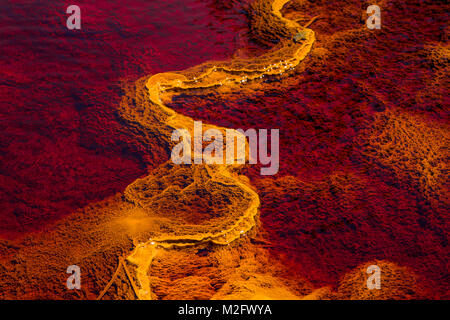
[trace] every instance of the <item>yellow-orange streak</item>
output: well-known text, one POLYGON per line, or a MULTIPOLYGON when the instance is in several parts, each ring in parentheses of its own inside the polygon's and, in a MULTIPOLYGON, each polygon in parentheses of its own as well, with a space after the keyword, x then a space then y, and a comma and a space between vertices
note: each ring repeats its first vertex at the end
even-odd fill
MULTIPOLYGON (((272 4, 272 14, 278 17, 285 22, 287 28, 294 28, 299 31, 305 32, 306 38, 291 55, 279 61, 273 61, 269 64, 263 65, 257 65, 249 59, 245 67, 232 68, 224 64, 209 67, 196 77, 189 78, 180 73, 162 73, 154 75, 148 79, 146 86, 151 102, 169 116, 165 123, 174 129, 183 128, 192 128, 193 119, 177 113, 162 103, 161 95, 170 90, 179 90, 202 89, 226 85, 234 85, 272 75, 279 75, 296 66, 305 58, 310 51, 315 40, 315 35, 313 31, 300 26, 297 22, 284 18, 280 11, 289 0, 274 0, 272 4)), ((230 165, 214 166, 205 166, 213 180, 223 182, 224 178, 230 181, 252 197, 249 206, 241 217, 229 228, 220 232, 178 236, 166 235, 154 238, 147 242, 138 244, 134 250, 125 259, 136 266, 136 274, 140 289, 133 288, 139 299, 151 299, 151 284, 147 274, 153 259, 157 255, 158 248, 169 249, 175 247, 185 247, 207 242, 221 245, 225 245, 239 238, 242 233, 246 233, 253 228, 260 203, 259 196, 250 185, 239 180, 231 171, 230 165)), ((208 124, 208 128, 215 128, 224 132, 224 128, 208 124)))

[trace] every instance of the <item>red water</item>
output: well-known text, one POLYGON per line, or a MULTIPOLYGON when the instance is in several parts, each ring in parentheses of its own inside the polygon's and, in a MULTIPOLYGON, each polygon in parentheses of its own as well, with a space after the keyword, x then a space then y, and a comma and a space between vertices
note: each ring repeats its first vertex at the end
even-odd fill
POLYGON ((448 205, 443 202, 433 207, 411 182, 361 163, 361 145, 355 141, 364 136, 362 129, 372 125, 375 115, 383 112, 387 109, 418 116, 425 122, 448 127, 448 89, 442 82, 442 76, 427 59, 426 53, 431 45, 441 45, 445 41, 448 10, 443 10, 440 3, 417 1, 393 1, 383 7, 383 26, 380 32, 360 32, 362 23, 359 15, 365 6, 353 1, 307 3, 309 15, 322 14, 322 18, 311 27, 316 33, 317 39, 315 47, 327 47, 325 42, 328 36, 347 30, 347 39, 337 43, 323 59, 305 59, 306 71, 298 75, 295 80, 276 80, 262 90, 246 90, 244 95, 237 89, 229 97, 201 96, 201 100, 183 97, 171 104, 174 109, 193 118, 231 128, 280 128, 280 173, 272 177, 260 177, 258 166, 250 166, 247 172, 261 197, 261 219, 264 231, 271 242, 274 259, 283 261, 292 274, 299 273, 317 285, 336 285, 344 273, 359 265, 375 259, 383 259, 408 266, 419 275, 424 286, 431 288, 431 296, 448 295, 449 278, 448 273, 448 234, 450 229, 448 205))
POLYGON ((116 110, 120 97, 120 80, 134 80, 140 77, 164 71, 181 70, 211 59, 224 59, 236 52, 236 35, 247 28, 246 18, 240 6, 231 2, 225 6, 219 1, 192 0, 152 1, 76 1, 81 10, 81 30, 67 30, 66 25, 66 2, 36 1, 2 1, 0 15, 0 67, 1 73, 0 88, 1 118, 0 141, 0 237, 13 238, 24 232, 34 230, 91 202, 98 201, 123 190, 127 185, 167 157, 166 153, 149 150, 136 139, 121 132, 116 110))
MULTIPOLYGON (((435 5, 417 0, 408 2, 394 1, 387 7, 384 28, 380 33, 342 43, 329 53, 323 64, 317 61, 290 83, 276 83, 260 91, 243 95, 238 88, 232 97, 201 96, 200 100, 185 96, 175 100, 171 107, 194 118, 227 127, 280 129, 280 172, 278 176, 261 178, 258 167, 250 167, 247 172, 261 197, 262 231, 271 244, 274 258, 283 262, 292 273, 297 272, 318 286, 336 284, 343 274, 372 259, 383 259, 411 267, 432 290, 431 296, 448 296, 448 207, 434 208, 413 185, 362 165, 356 140, 363 128, 371 124, 376 114, 388 109, 414 113, 433 123, 448 125, 448 88, 437 86, 430 92, 430 86, 436 75, 422 55, 427 45, 439 43, 445 38, 448 15, 439 2, 435 5)), ((0 99, 1 103, 0 174, 1 213, 0 236, 14 238, 24 232, 34 230, 91 202, 101 200, 120 191, 131 182, 168 157, 165 150, 156 152, 123 132, 116 111, 121 92, 119 85, 123 79, 131 80, 158 72, 184 69, 211 59, 230 58, 239 45, 235 35, 247 31, 247 21, 241 6, 234 1, 192 0, 174 1, 161 1, 78 1, 82 11, 82 31, 68 31, 65 26, 65 5, 44 1, 36 5, 29 1, 3 3, 0 19, 1 45, 1 66, 0 99)), ((360 5, 350 1, 342 1, 346 14, 334 2, 316 1, 309 14, 326 13, 325 18, 314 25, 320 47, 325 37, 338 31, 361 28, 360 5)))

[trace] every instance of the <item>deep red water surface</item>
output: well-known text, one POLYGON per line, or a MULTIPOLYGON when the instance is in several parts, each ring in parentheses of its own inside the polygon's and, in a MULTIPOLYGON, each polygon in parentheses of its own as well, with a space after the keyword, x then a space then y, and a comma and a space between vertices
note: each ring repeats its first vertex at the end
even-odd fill
POLYGON ((221 2, 204 0, 142 1, 76 1, 81 10, 81 30, 67 30, 66 25, 68 3, 57 1, 31 1, 2 1, 0 15, 0 105, 0 203, 0 237, 13 238, 26 231, 37 230, 43 225, 91 202, 97 201, 118 192, 161 160, 149 150, 138 150, 137 142, 119 131, 119 119, 115 111, 120 100, 120 80, 129 80, 164 71, 181 70, 211 59, 223 59, 232 55, 239 44, 235 36, 247 27, 246 17, 239 6, 231 3, 224 6, 221 2))
MULTIPOLYGON (((448 245, 449 223, 448 207, 443 203, 433 207, 416 186, 380 169, 363 165, 357 140, 378 114, 390 110, 422 117, 425 122, 448 127, 448 88, 436 83, 437 73, 426 59, 427 48, 443 42, 448 35, 448 10, 443 10, 444 1, 388 1, 384 12, 383 29, 378 33, 352 36, 352 30, 321 59, 307 59, 308 69, 291 81, 275 82, 262 90, 245 94, 238 88, 230 97, 221 97, 214 94, 177 97, 171 105, 176 110, 193 118, 229 128, 280 128, 280 173, 273 177, 261 177, 257 166, 249 168, 247 173, 260 194, 262 231, 271 244, 273 257, 286 265, 290 273, 298 273, 318 286, 337 284, 342 275, 361 264, 374 259, 384 259, 412 269, 432 292, 431 297, 449 296, 448 245)), ((102 1, 77 1, 82 11, 82 31, 68 31, 65 26, 67 4, 56 4, 52 1, 14 1, 2 3, 0 17, 0 71, 0 156, 0 237, 14 238, 25 232, 34 230, 91 202, 98 201, 116 193, 168 156, 146 148, 122 132, 116 110, 120 97, 120 82, 159 72, 184 69, 212 59, 230 58, 242 44, 237 35, 247 31, 247 20, 241 6, 233 1, 194 0, 164 1, 102 1)), ((360 29, 362 7, 354 2, 315 1, 308 15, 326 14, 325 18, 312 25, 317 37, 316 47, 326 47, 326 37, 342 31, 360 29)))
POLYGON ((304 62, 308 67, 294 81, 276 80, 264 90, 251 91, 239 88, 228 97, 217 97, 213 94, 192 98, 180 97, 171 104, 174 109, 193 118, 231 128, 280 128, 280 172, 274 177, 261 177, 258 166, 249 166, 247 174, 257 189, 261 199, 261 220, 267 238, 271 240, 273 257, 283 262, 293 274, 297 272, 317 285, 336 285, 343 275, 354 267, 375 259, 385 259, 410 268, 421 277, 420 282, 434 293, 448 295, 449 278, 448 271, 448 236, 450 229, 448 205, 444 201, 434 208, 410 180, 398 177, 381 168, 363 165, 361 158, 361 145, 356 142, 365 136, 364 129, 371 126, 377 114, 392 110, 408 116, 416 115, 426 124, 448 126, 448 89, 427 56, 430 45, 441 45, 447 38, 445 29, 448 15, 441 2, 425 1, 391 1, 383 7, 383 26, 380 32, 361 31, 361 15, 365 5, 350 1, 318 1, 310 5, 309 15, 321 14, 325 17, 313 24, 317 39, 312 55, 319 54, 317 48, 326 47, 326 54, 322 60, 309 57, 304 62), (335 42, 334 47, 327 46, 327 39, 335 42), (327 36, 341 37, 339 42, 327 36))

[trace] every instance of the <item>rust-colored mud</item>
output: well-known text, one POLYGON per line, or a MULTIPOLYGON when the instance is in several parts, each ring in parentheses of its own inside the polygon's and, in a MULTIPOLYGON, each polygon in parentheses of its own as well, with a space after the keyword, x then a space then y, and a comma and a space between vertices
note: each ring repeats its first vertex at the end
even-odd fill
POLYGON ((123 131, 139 138, 140 143, 158 151, 159 158, 153 160, 153 169, 127 186, 124 191, 85 206, 38 233, 0 242, 0 297, 6 299, 18 298, 83 299, 410 299, 421 298, 436 299, 448 297, 448 155, 449 137, 446 105, 448 62, 446 14, 441 12, 444 3, 380 1, 384 17, 382 30, 370 31, 364 26, 366 2, 342 1, 340 5, 326 1, 255 0, 247 6, 252 45, 241 48, 232 59, 205 62, 184 70, 156 73, 125 84, 118 114, 123 131), (280 128, 280 173, 272 177, 260 176, 259 165, 175 165, 167 158, 174 144, 170 139, 173 129, 184 128, 192 133, 194 119, 203 121, 203 129, 280 128), (79 265, 82 271, 82 289, 70 291, 65 286, 67 265, 79 265), (382 273, 382 290, 368 290, 366 268, 378 264, 382 273), (300 32, 303 40, 294 42, 294 36, 300 32), (413 20, 431 16, 431 22, 413 20), (413 24, 418 28, 412 33, 406 30, 413 24))

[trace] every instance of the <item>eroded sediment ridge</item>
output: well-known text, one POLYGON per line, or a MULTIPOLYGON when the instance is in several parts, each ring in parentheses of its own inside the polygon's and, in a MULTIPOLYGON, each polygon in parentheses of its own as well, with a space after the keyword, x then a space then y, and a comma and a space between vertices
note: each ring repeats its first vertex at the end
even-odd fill
MULTIPOLYGON (((145 111, 164 115, 161 124, 173 130, 182 128, 193 132, 193 119, 178 113, 168 107, 164 99, 188 90, 203 89, 218 87, 225 89, 242 85, 250 81, 261 81, 264 77, 279 76, 295 68, 309 53, 315 40, 314 31, 301 26, 295 21, 284 18, 280 11, 289 0, 274 0, 269 7, 265 1, 260 1, 259 14, 268 16, 296 36, 288 39, 282 39, 277 47, 258 57, 251 59, 234 59, 230 61, 216 62, 209 62, 185 71, 161 73, 151 76, 146 82, 146 88, 148 92, 150 110, 145 111), (265 11, 268 7, 270 12, 265 11)), ((241 178, 234 172, 238 164, 228 165, 206 165, 193 165, 189 174, 197 174, 200 166, 208 178, 207 183, 212 186, 220 184, 225 187, 233 188, 233 194, 237 194, 244 199, 245 206, 241 213, 237 216, 230 214, 231 219, 222 230, 207 230, 200 232, 181 234, 171 233, 161 234, 150 239, 146 242, 138 244, 132 252, 124 259, 120 260, 118 268, 123 267, 138 299, 151 299, 151 286, 148 274, 153 259, 159 250, 192 246, 202 243, 211 243, 219 245, 226 245, 239 238, 255 226, 255 220, 260 202, 258 195, 247 180, 241 178), (135 269, 135 282, 127 267, 127 263, 131 263, 135 269)), ((146 189, 141 186, 149 181, 139 179, 135 183, 131 184, 125 192, 125 197, 136 204, 142 206, 146 203, 136 190, 146 189)), ((100 295, 99 299, 105 294, 117 275, 117 271, 100 295)), ((204 126, 204 130, 214 128, 223 132, 227 129, 208 124, 204 126)), ((158 195, 164 194, 167 188, 158 195)), ((184 188, 189 188, 190 184, 184 188)))

